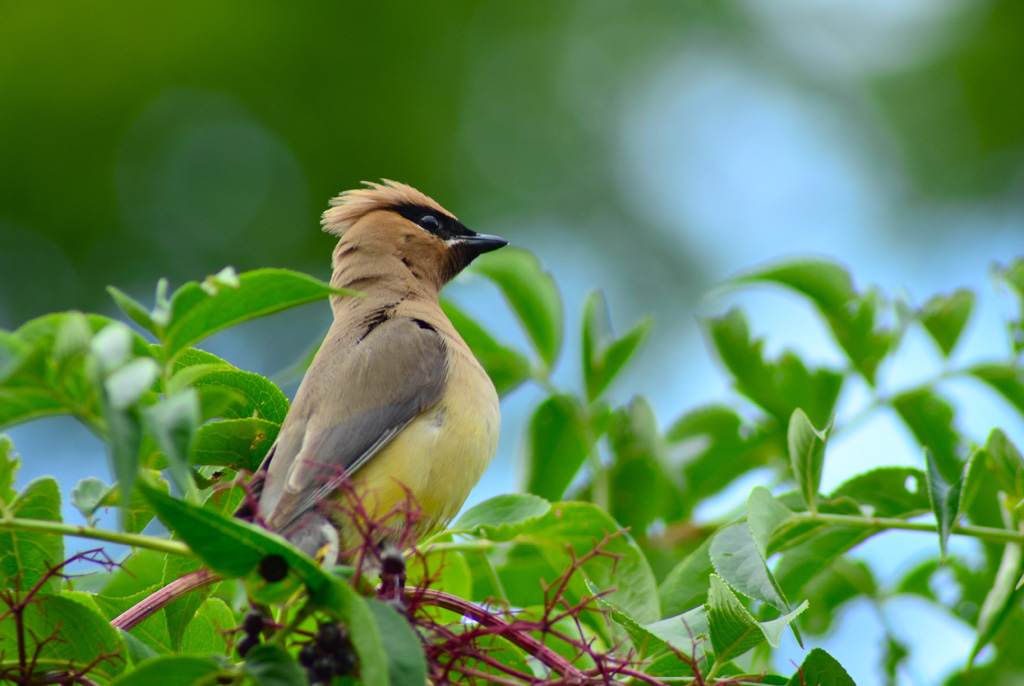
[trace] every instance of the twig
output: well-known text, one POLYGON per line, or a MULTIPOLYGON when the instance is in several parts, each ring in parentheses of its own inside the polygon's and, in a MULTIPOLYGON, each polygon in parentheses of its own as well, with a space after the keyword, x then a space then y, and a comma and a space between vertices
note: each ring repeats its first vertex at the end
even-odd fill
POLYGON ((450 594, 432 589, 418 588, 407 588, 404 595, 409 599, 418 598, 426 603, 447 609, 472 619, 485 626, 503 629, 502 636, 539 660, 561 675, 582 678, 584 673, 559 654, 536 639, 523 632, 513 631, 513 624, 487 611, 471 602, 450 594))
POLYGON ((141 601, 110 622, 112 627, 127 631, 133 628, 152 615, 175 600, 190 592, 222 580, 219 576, 205 569, 200 569, 176 580, 141 601))

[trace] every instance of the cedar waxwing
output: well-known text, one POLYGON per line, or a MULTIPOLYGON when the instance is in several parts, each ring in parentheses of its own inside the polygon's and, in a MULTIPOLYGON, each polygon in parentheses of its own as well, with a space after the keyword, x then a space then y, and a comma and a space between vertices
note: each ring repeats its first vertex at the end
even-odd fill
POLYGON ((446 525, 458 512, 495 453, 500 424, 499 401, 493 383, 441 309, 438 291, 479 255, 508 244, 504 239, 472 232, 431 198, 408 186, 387 180, 340 194, 323 215, 323 230, 341 237, 333 254, 332 287, 361 291, 366 297, 331 296, 334 321, 304 378, 274 444, 260 467, 265 480, 256 486, 260 514, 267 527, 282 534, 309 555, 332 559, 362 542, 343 508, 317 506, 336 492, 347 476, 370 516, 384 514, 411 494, 421 515, 416 533, 424 536, 446 525))

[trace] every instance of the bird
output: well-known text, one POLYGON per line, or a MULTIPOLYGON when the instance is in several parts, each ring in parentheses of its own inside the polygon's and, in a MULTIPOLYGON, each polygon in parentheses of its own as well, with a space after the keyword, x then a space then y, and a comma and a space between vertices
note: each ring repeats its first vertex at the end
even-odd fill
POLYGON ((508 245, 505 239, 472 231, 430 197, 408 185, 385 179, 337 195, 322 216, 322 230, 340 238, 333 252, 331 287, 360 292, 360 296, 332 294, 333 323, 305 374, 276 439, 256 472, 252 494, 261 523, 325 565, 338 560, 364 543, 351 509, 328 504, 356 496, 368 517, 380 516, 412 498, 417 512, 416 534, 424 536, 443 528, 456 515, 495 454, 500 426, 499 399, 492 381, 439 305, 439 291, 479 255, 508 245))

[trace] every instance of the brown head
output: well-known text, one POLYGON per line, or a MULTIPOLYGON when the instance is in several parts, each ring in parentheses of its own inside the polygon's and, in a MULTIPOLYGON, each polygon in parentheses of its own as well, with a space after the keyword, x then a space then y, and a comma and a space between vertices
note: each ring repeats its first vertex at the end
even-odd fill
POLYGON ((391 279, 398 283, 412 280, 435 293, 479 255, 506 245, 507 241, 497 237, 477 233, 467 228, 453 215, 432 199, 412 187, 385 179, 382 184, 366 182, 367 188, 348 191, 331 200, 332 207, 323 214, 323 231, 339 236, 340 240, 333 256, 334 275, 332 285, 360 290, 378 281, 391 279))

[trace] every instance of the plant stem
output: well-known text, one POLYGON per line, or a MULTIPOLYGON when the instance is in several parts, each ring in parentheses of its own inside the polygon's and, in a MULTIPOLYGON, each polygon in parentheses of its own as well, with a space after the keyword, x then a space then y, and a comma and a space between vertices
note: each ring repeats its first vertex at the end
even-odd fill
MULTIPOLYGON (((820 513, 813 515, 809 513, 798 513, 789 521, 796 524, 803 523, 826 523, 857 527, 938 533, 938 527, 936 523, 908 521, 903 519, 820 513)), ((958 525, 952 528, 952 533, 995 543, 1011 543, 1024 544, 1024 533, 1005 529, 967 525, 958 525)))
POLYGON ((0 517, 0 530, 16 530, 72 536, 98 540, 182 556, 194 557, 194 553, 183 542, 137 534, 133 534, 45 520, 10 517, 0 517))
POLYGON ((427 554, 434 552, 483 552, 500 544, 496 542, 484 539, 476 539, 478 540, 445 542, 427 544, 419 547, 420 553, 427 554))
MULTIPOLYGON (((518 631, 506 631, 502 636, 528 653, 551 669, 566 678, 571 683, 584 683, 581 670, 552 649, 526 633, 518 631)), ((420 599, 430 604, 453 611, 489 627, 508 627, 509 623, 469 601, 434 589, 406 588, 406 594, 411 596, 416 593, 420 599)))
POLYGON ((298 628, 312 613, 308 602, 300 606, 295 614, 283 628, 276 631, 273 635, 266 643, 269 643, 283 646, 284 639, 298 628))
POLYGON ((126 611, 110 622, 112 627, 128 631, 170 603, 188 593, 208 585, 222 580, 222 578, 204 569, 200 569, 176 580, 148 596, 131 608, 126 611))

